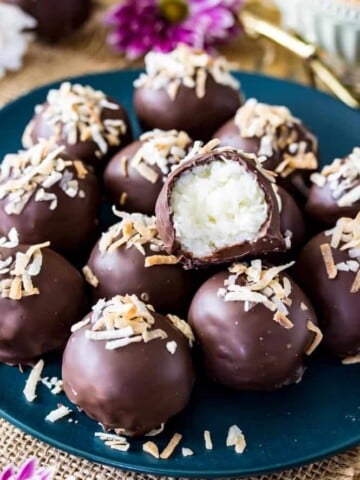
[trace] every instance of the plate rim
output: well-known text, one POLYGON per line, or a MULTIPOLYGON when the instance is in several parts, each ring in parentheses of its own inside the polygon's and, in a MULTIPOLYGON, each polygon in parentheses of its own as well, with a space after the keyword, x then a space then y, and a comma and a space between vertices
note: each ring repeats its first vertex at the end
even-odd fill
MULTIPOLYGON (((309 454, 296 461, 283 462, 274 464, 271 468, 263 467, 248 467, 240 471, 233 468, 228 470, 200 469, 192 471, 167 466, 166 462, 158 463, 153 466, 140 466, 125 462, 120 459, 114 460, 99 454, 68 445, 57 439, 49 436, 8 414, 4 409, 0 408, 0 415, 4 420, 37 439, 62 451, 83 459, 120 469, 147 474, 195 478, 203 477, 210 478, 224 477, 228 478, 254 476, 289 470, 314 463, 354 447, 360 444, 360 431, 358 436, 314 454, 309 454)), ((31 89, 6 103, 0 109, 0 115, 3 115, 17 103, 25 100, 33 95, 54 87, 65 81, 88 82, 95 78, 130 74, 135 75, 145 70, 141 68, 128 68, 124 69, 114 69, 98 72, 92 72, 74 76, 67 76, 31 89)), ((290 86, 315 95, 323 97, 326 101, 330 101, 334 104, 342 106, 345 110, 360 114, 360 112, 344 104, 334 97, 326 92, 320 91, 313 87, 302 84, 292 80, 280 78, 260 73, 238 70, 233 70, 234 73, 249 79, 253 78, 290 86)))

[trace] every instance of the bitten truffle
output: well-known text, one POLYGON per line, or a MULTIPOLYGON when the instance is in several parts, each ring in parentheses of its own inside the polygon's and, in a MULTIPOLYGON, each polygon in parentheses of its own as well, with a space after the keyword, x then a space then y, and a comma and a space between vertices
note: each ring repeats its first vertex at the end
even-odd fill
POLYGON ((224 57, 212 57, 202 50, 194 50, 187 46, 181 45, 169 53, 150 52, 145 58, 146 70, 134 83, 135 89, 134 104, 140 123, 145 130, 156 128, 167 130, 171 129, 184 130, 195 140, 208 140, 217 128, 234 115, 236 111, 241 105, 240 84, 230 72, 229 67, 224 57))
POLYGON ((157 224, 160 236, 164 243, 166 250, 180 259, 187 268, 225 263, 249 255, 254 256, 284 250, 285 243, 280 231, 280 222, 279 207, 272 176, 262 168, 256 157, 230 148, 215 148, 216 140, 188 155, 188 160, 182 164, 169 175, 159 196, 156 206, 157 224))
POLYGON ((360 213, 355 219, 345 218, 340 218, 332 230, 319 234, 307 243, 299 256, 295 269, 295 274, 299 283, 309 295, 317 312, 321 328, 324 334, 324 345, 331 354, 345 358, 360 361, 360 323, 359 319, 360 303, 360 213))
POLYGON ((275 267, 266 266, 258 259, 248 263, 235 263, 229 269, 213 276, 200 287, 193 300, 189 311, 188 320, 199 343, 209 376, 217 382, 236 389, 255 390, 272 390, 301 380, 304 372, 306 355, 310 355, 321 341, 322 336, 317 324, 316 316, 307 297, 287 274, 281 273, 292 264, 275 267))
POLYGON ((194 374, 189 345, 193 340, 193 334, 188 324, 174 315, 163 316, 155 312, 152 307, 143 303, 135 295, 114 297, 108 301, 100 300, 85 319, 73 328, 73 334, 68 341, 63 358, 62 375, 66 396, 89 416, 102 424, 105 429, 112 429, 134 436, 142 435, 156 428, 184 409, 189 400, 194 382, 194 374))
POLYGON ((360 209, 360 148, 354 148, 351 154, 342 159, 335 159, 332 164, 325 166, 320 173, 312 173, 311 180, 313 184, 310 191, 306 208, 307 213, 319 224, 326 227, 332 227, 340 217, 354 217, 360 209))
POLYGON ((159 238, 154 218, 139 214, 129 214, 122 212, 117 213, 123 220, 108 229, 94 247, 84 271, 85 276, 92 289, 93 299, 110 298, 117 294, 135 294, 144 301, 153 305, 156 310, 163 313, 174 312, 186 312, 190 302, 191 296, 196 287, 193 286, 194 274, 184 270, 176 257, 167 253, 164 249, 163 243, 159 238))
POLYGON ((132 139, 131 129, 126 111, 121 105, 101 91, 95 90, 89 86, 64 82, 59 88, 50 90, 45 103, 36 107, 34 116, 26 128, 23 137, 23 144, 25 148, 29 148, 41 139, 54 139, 55 143, 65 146, 65 151, 69 156, 83 161, 96 167, 100 170, 104 168, 108 160, 119 148, 127 145, 132 139))
POLYGON ((19 244, 16 230, 12 229, 9 233, 9 239, 2 237, 0 241, 0 358, 0 362, 11 364, 29 364, 45 353, 63 347, 70 335, 71 324, 80 320, 84 314, 85 300, 85 292, 84 283, 79 272, 61 256, 48 248, 49 242, 30 246, 19 244))
POLYGON ((94 235, 98 222, 97 218, 100 201, 98 183, 94 174, 80 160, 71 160, 64 153, 64 147, 58 147, 49 142, 41 142, 28 150, 6 156, 0 167, 0 232, 5 236, 11 228, 15 227, 19 234, 20 242, 31 244, 50 240, 53 249, 67 254, 78 250, 88 244, 90 238, 94 235))
POLYGON ((112 203, 130 212, 138 212, 149 215, 154 215, 156 201, 164 182, 172 167, 178 164, 186 155, 192 143, 191 139, 185 132, 173 130, 168 131, 154 130, 142 135, 139 140, 129 145, 116 154, 109 163, 104 173, 104 180, 106 191, 112 203))
POLYGON ((266 158, 263 164, 264 168, 274 171, 278 174, 277 183, 294 193, 305 195, 307 191, 306 183, 310 175, 318 166, 318 146, 317 139, 299 119, 294 117, 286 107, 270 105, 261 103, 254 99, 249 99, 237 112, 234 118, 230 120, 214 134, 214 138, 219 138, 222 146, 231 146, 266 158))
POLYGON ((0 0, 18 6, 35 18, 37 22, 36 32, 41 40, 50 43, 55 43, 67 37, 78 30, 88 18, 91 12, 93 3, 92 0, 62 0, 58 1, 40 0, 0 0))

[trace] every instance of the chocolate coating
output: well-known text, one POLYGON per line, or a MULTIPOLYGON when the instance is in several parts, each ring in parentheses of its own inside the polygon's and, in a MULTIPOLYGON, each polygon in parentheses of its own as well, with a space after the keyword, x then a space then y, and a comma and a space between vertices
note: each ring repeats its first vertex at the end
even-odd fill
POLYGON ((79 29, 88 18, 91 12, 93 3, 92 0, 63 0, 59 1, 39 0, 1 0, 1 1, 19 6, 21 8, 36 19, 37 23, 36 31, 40 39, 48 43, 55 43, 62 39, 67 37, 74 32, 79 29))
MULTIPOLYGON (((360 302, 359 292, 355 293, 350 292, 355 276, 354 272, 338 271, 335 279, 329 279, 326 270, 320 249, 320 244, 330 243, 330 237, 321 232, 307 243, 301 253, 295 266, 294 274, 299 283, 310 297, 317 312, 321 329, 324 335, 323 344, 331 355, 343 357, 360 353, 360 324, 359 320, 360 302)), ((348 252, 331 248, 335 264, 349 260, 348 252)))
MULTIPOLYGON (((311 319, 316 325, 316 316, 305 295, 295 283, 288 277, 292 286, 292 305, 288 307, 289 312, 288 317, 294 324, 293 328, 287 329, 275 322, 272 317, 275 314, 262 304, 258 304, 245 313, 243 301, 226 301, 218 295, 218 290, 224 286, 224 282, 230 274, 226 270, 215 275, 202 285, 194 297, 189 311, 188 320, 200 345, 208 374, 215 381, 235 389, 254 390, 272 390, 301 380, 304 370, 305 352, 311 344, 314 336, 307 328, 307 321, 311 319), (308 311, 303 311, 299 306, 302 301, 308 306, 308 311)), ((280 278, 286 275, 280 274, 280 278)))
MULTIPOLYGON (((191 300, 191 295, 195 289, 196 276, 191 272, 186 272, 180 264, 170 265, 156 265, 149 267, 145 267, 145 256, 134 246, 127 249, 125 244, 111 252, 107 251, 103 253, 99 251, 99 241, 94 247, 87 264, 99 281, 98 287, 92 287, 92 296, 94 301, 103 298, 110 298, 117 294, 135 294, 141 299, 145 293, 144 301, 153 305, 156 310, 166 314, 170 312, 185 313, 191 300)), ((143 245, 146 255, 154 255, 148 244, 143 245)), ((167 252, 159 252, 161 256, 167 252)))
MULTIPOLYGON (((14 300, 0 296, 0 362, 14 364, 20 363, 25 364, 31 363, 46 352, 64 347, 66 342, 70 335, 71 325, 81 319, 84 313, 85 301, 85 292, 84 283, 80 274, 68 261, 50 249, 46 248, 41 250, 43 258, 42 268, 39 274, 33 278, 33 284, 41 292, 37 295, 25 296, 18 300, 14 300)), ((15 256, 17 252, 26 252, 28 246, 20 245, 12 249, 0 248, 0 260, 6 259, 9 255, 15 256)), ((4 275, 0 274, 0 281, 4 279, 4 275)))
POLYGON ((124 146, 131 142, 132 138, 132 132, 127 113, 123 107, 110 97, 106 97, 108 101, 119 106, 117 110, 106 108, 102 109, 100 119, 101 122, 108 119, 115 120, 122 120, 126 126, 126 133, 120 136, 121 145, 113 146, 108 145, 108 150, 106 154, 100 157, 96 156, 95 152, 99 149, 97 144, 92 140, 80 141, 80 139, 74 144, 70 144, 67 139, 67 135, 64 130, 64 123, 57 123, 56 126, 49 124, 44 114, 46 113, 48 107, 46 102, 40 112, 35 114, 32 120, 33 124, 30 130, 30 137, 32 144, 36 144, 41 139, 49 139, 55 137, 57 144, 65 146, 67 155, 72 158, 76 159, 80 159, 85 163, 93 166, 100 171, 105 167, 107 162, 115 153, 119 148, 124 146))
MULTIPOLYGON (((89 170, 85 178, 77 178, 75 166, 70 165, 65 169, 72 173, 79 183, 79 189, 85 193, 83 198, 76 196, 72 198, 66 194, 58 183, 45 190, 49 193, 54 193, 58 200, 56 209, 50 210, 48 201, 36 201, 34 194, 28 201, 20 214, 7 214, 5 209, 9 201, 8 196, 0 200, 0 231, 2 235, 7 235, 11 228, 15 227, 19 235, 20 243, 36 244, 49 240, 53 249, 67 255, 86 246, 95 233, 98 227, 98 215, 100 198, 98 182, 94 174, 89 170)), ((4 183, 6 178, 0 184, 4 183)))
POLYGON ((165 89, 156 89, 145 87, 139 87, 135 89, 134 102, 135 109, 141 125, 144 130, 155 128, 166 130, 174 129, 186 131, 193 139, 206 141, 210 138, 216 129, 232 116, 241 105, 241 98, 238 91, 230 87, 216 83, 212 76, 208 75, 206 82, 206 92, 204 97, 200 98, 196 95, 195 89, 180 85, 175 100, 171 99, 165 89))
POLYGON ((77 331, 70 337, 63 356, 62 375, 65 393, 71 401, 84 410, 87 415, 99 422, 107 429, 124 428, 131 435, 140 436, 159 426, 184 409, 189 400, 194 382, 194 374, 191 356, 186 338, 169 323, 168 319, 154 312, 155 328, 162 328, 169 335, 165 340, 157 339, 146 342, 133 343, 125 347, 112 350, 105 350, 105 341, 95 341, 85 338, 85 331, 89 326, 83 328, 77 331), (166 342, 175 341, 177 345, 175 354, 170 354, 166 348, 166 342))
POLYGON ((290 250, 296 250, 304 244, 306 237, 306 227, 304 218, 300 209, 291 195, 283 188, 279 187, 278 193, 281 199, 282 206, 280 214, 280 225, 281 233, 285 236, 287 232, 291 232, 291 246, 290 250))
POLYGON ((225 151, 221 150, 215 150, 209 153, 196 155, 191 159, 182 163, 178 168, 169 175, 161 191, 156 204, 156 214, 158 231, 167 251, 178 257, 183 263, 185 268, 196 268, 202 266, 226 263, 247 256, 255 256, 285 250, 284 240, 280 231, 280 218, 278 206, 272 183, 258 171, 255 160, 243 155, 238 151, 229 149, 225 151), (261 230, 263 235, 252 241, 226 247, 218 250, 208 257, 196 258, 191 253, 184 250, 176 237, 176 232, 173 224, 171 202, 171 194, 175 183, 180 176, 195 167, 209 163, 223 158, 238 162, 249 172, 255 176, 264 193, 266 201, 269 207, 269 216, 261 230))

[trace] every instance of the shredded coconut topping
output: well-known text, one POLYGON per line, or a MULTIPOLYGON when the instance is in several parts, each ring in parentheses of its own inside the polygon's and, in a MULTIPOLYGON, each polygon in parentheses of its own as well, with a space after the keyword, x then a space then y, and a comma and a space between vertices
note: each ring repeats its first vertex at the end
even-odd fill
POLYGON ((229 428, 226 441, 226 446, 229 447, 233 447, 235 448, 235 452, 241 454, 243 453, 246 447, 246 441, 245 437, 240 428, 236 425, 233 425, 229 427, 229 428))
MULTIPOLYGON (((153 314, 154 310, 152 306, 144 303, 135 295, 128 295, 124 296, 118 295, 107 301, 101 299, 93 306, 90 318, 91 324, 91 329, 86 329, 85 334, 88 339, 97 341, 102 340, 106 341, 105 349, 112 350, 124 347, 132 343, 142 342, 146 343, 158 338, 164 340, 168 338, 167 333, 163 330, 155 327, 155 319, 153 314)), ((181 320, 176 324, 169 318, 168 318, 173 325, 183 333, 183 326, 181 322, 185 322, 181 320)))
POLYGON ((235 117, 235 123, 238 127, 243 137, 248 138, 256 137, 261 139, 259 154, 268 157, 272 156, 275 151, 287 149, 280 164, 276 167, 275 171, 283 177, 287 177, 297 169, 316 169, 318 164, 317 159, 314 153, 317 148, 317 142, 314 136, 308 132, 306 138, 312 145, 310 152, 306 141, 300 141, 297 131, 293 127, 297 124, 301 124, 300 120, 293 116, 287 107, 281 106, 270 105, 258 102, 256 99, 249 99, 243 106, 239 108, 235 117))
POLYGON ((331 164, 324 167, 321 172, 312 174, 311 178, 312 182, 322 188, 327 185, 331 191, 332 196, 339 207, 346 207, 352 205, 360 200, 360 148, 358 147, 353 149, 352 153, 343 159, 335 159, 331 164))
POLYGON ((256 259, 248 263, 236 263, 229 267, 230 276, 224 282, 224 287, 218 290, 218 295, 224 298, 225 301, 243 301, 245 311, 252 309, 255 305, 260 303, 273 312, 273 320, 278 323, 283 327, 287 329, 293 328, 293 324, 287 317, 289 312, 287 307, 291 305, 292 301, 290 297, 292 289, 291 283, 287 277, 280 278, 279 274, 286 269, 292 266, 294 261, 282 266, 268 267, 263 265, 261 260, 256 259))
MULTIPOLYGON (((119 110, 119 105, 108 100, 106 96, 102 91, 96 90, 89 86, 65 82, 57 89, 51 89, 48 94, 45 105, 38 105, 35 110, 36 114, 42 114, 48 125, 52 126, 55 134, 55 138, 59 141, 64 136, 68 144, 73 145, 79 142, 93 141, 97 146, 97 156, 101 157, 107 153, 109 146, 118 146, 121 142, 121 136, 125 134, 127 129, 126 125, 122 119, 102 119, 103 109, 112 110, 119 110)), ((25 131, 23 142, 26 147, 31 146, 31 131, 34 126, 30 124, 29 128, 25 131)))
POLYGON ((353 283, 351 289, 351 293, 357 293, 360 289, 360 213, 358 213, 356 217, 352 219, 352 218, 343 217, 338 220, 335 227, 324 233, 330 237, 330 243, 322 244, 320 247, 329 279, 332 279, 337 277, 339 271, 351 272, 355 274, 353 283), (335 264, 331 249, 346 251, 348 255, 348 260, 335 264))
POLYGON ((65 147, 54 146, 52 142, 42 141, 26 151, 21 151, 17 154, 9 154, 5 156, 0 168, 0 199, 8 198, 4 211, 9 215, 19 215, 33 196, 36 201, 44 201, 49 203, 49 209, 54 211, 57 207, 58 201, 57 195, 50 190, 56 185, 68 196, 72 198, 77 197, 82 197, 78 179, 84 178, 87 173, 85 166, 79 161, 64 160, 62 155, 65 147))
POLYGON ((9 298, 13 300, 19 300, 26 296, 36 295, 40 293, 39 289, 33 285, 33 277, 36 277, 41 271, 43 259, 41 249, 49 246, 51 242, 46 242, 44 243, 30 246, 25 253, 19 251, 13 256, 10 255, 0 259, 0 293, 3 298, 9 298))
MULTIPOLYGON (((150 267, 154 265, 169 264, 175 264, 179 262, 175 256, 166 254, 163 243, 158 234, 155 216, 148 216, 137 213, 130 214, 125 212, 119 212, 114 207, 113 211, 122 221, 111 226, 102 236, 99 242, 99 250, 102 255, 114 252, 117 248, 124 247, 127 249, 133 247, 137 248, 139 252, 143 254, 145 258, 144 263, 145 267, 150 267), (155 254, 146 256, 145 246, 148 246, 150 250, 155 254)), ((89 277, 89 271, 85 270, 88 277, 89 277)), ((92 285, 95 279, 91 279, 92 285)))
POLYGON ((134 168, 145 178, 152 183, 156 183, 159 177, 159 173, 150 167, 157 166, 165 177, 167 176, 173 166, 177 166, 187 153, 187 148, 191 142, 191 139, 186 132, 174 130, 166 131, 156 129, 145 133, 139 138, 143 143, 139 149, 132 158, 130 164, 134 168))
POLYGON ((170 53, 152 52, 148 53, 145 58, 146 73, 141 74, 139 78, 134 82, 134 87, 149 87, 157 90, 161 89, 165 89, 172 100, 176 98, 180 85, 195 89, 197 98, 203 98, 206 93, 206 85, 207 77, 210 76, 214 79, 216 83, 238 90, 240 86, 239 82, 230 74, 230 66, 224 57, 212 57, 202 50, 195 50, 183 44, 181 44, 170 53))

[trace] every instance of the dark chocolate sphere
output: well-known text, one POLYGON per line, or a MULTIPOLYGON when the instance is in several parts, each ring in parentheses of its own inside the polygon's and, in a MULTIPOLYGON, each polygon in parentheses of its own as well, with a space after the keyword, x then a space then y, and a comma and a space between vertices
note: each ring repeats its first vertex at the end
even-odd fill
MULTIPOLYGON (((274 313, 261 303, 250 306, 249 310, 245 312, 245 303, 241 301, 226 301, 218 293, 220 288, 224 288, 224 281, 229 278, 229 272, 225 271, 214 275, 200 287, 193 300, 189 311, 188 320, 199 343, 208 374, 215 381, 235 389, 256 390, 272 390, 301 380, 305 369, 305 353, 313 342, 314 333, 309 330, 307 324, 309 320, 316 324, 316 316, 306 296, 294 282, 286 275, 291 284, 291 294, 292 304, 287 307, 289 311, 287 317, 293 324, 293 328, 286 328, 273 320, 274 313), (301 308, 302 302, 306 307, 306 311, 301 308)), ((285 275, 281 274, 280 278, 283 279, 285 275)))
MULTIPOLYGON (((135 294, 144 301, 151 304, 162 313, 176 312, 181 313, 186 313, 193 293, 197 286, 197 277, 195 273, 185 271, 179 263, 171 264, 156 264, 147 267, 144 262, 153 256, 160 255, 164 260, 172 259, 163 248, 160 241, 154 243, 161 246, 156 248, 156 252, 152 249, 154 244, 152 241, 136 244, 124 241, 114 249, 110 246, 116 244, 124 236, 121 224, 116 224, 107 231, 94 247, 87 264, 96 279, 92 286, 92 297, 95 301, 101 298, 110 298, 117 294, 135 294), (106 236, 112 237, 110 245, 105 248, 103 243, 106 236), (137 247, 143 250, 143 254, 137 247)), ((155 218, 132 215, 130 222, 135 222, 134 233, 136 226, 136 222, 141 222, 142 226, 148 221, 155 227, 155 218)))
POLYGON ((155 212, 155 205, 165 179, 172 166, 180 162, 185 156, 192 141, 185 132, 169 131, 154 131, 144 134, 139 140, 132 143, 120 151, 111 159, 104 172, 104 180, 106 191, 112 203, 130 212, 138 212, 152 216, 155 212), (161 169, 156 159, 162 161, 161 169), (142 174, 141 166, 147 169, 142 174), (171 145, 167 142, 171 142, 175 153, 172 152, 171 145), (161 143, 162 139, 166 142, 161 143))
POLYGON ((62 375, 65 392, 69 399, 84 411, 88 415, 108 429, 123 428, 128 435, 140 436, 159 426, 184 409, 189 400, 194 382, 193 366, 187 339, 162 315, 153 312, 154 328, 166 331, 167 339, 158 338, 145 342, 132 343, 126 346, 112 350, 106 349, 104 340, 90 340, 85 334, 87 330, 92 329, 89 325, 78 330, 70 337, 63 356, 62 375), (166 346, 169 342, 176 343, 176 350, 172 355, 166 346))
POLYGON ((264 156, 265 160, 263 164, 264 168, 275 171, 278 175, 277 183, 289 191, 299 199, 305 197, 308 191, 308 179, 310 175, 317 167, 319 155, 317 141, 312 133, 299 119, 295 118, 287 108, 260 103, 251 98, 239 109, 234 117, 213 134, 213 138, 219 138, 222 146, 231 146, 242 150, 248 153, 264 156))
POLYGON ((80 159, 86 163, 94 166, 100 171, 104 169, 108 161, 120 147, 126 146, 132 139, 132 132, 127 113, 123 107, 115 100, 107 96, 103 92, 95 90, 88 86, 64 82, 58 89, 49 91, 46 102, 42 105, 36 107, 34 116, 26 128, 23 137, 23 145, 27 148, 35 144, 41 139, 53 139, 59 145, 65 146, 65 152, 72 158, 80 159))
POLYGON ((336 159, 329 165, 325 166, 321 173, 312 175, 313 183, 310 190, 306 206, 306 210, 310 217, 321 227, 332 227, 340 217, 355 217, 360 209, 360 148, 355 148, 352 153, 342 159, 336 159))
POLYGON ((52 248, 63 253, 68 254, 87 246, 97 229, 98 223, 97 219, 100 199, 98 183, 94 174, 80 161, 73 161, 61 152, 61 148, 50 147, 46 144, 39 144, 30 150, 6 157, 1 165, 0 180, 0 233, 6 235, 11 228, 15 227, 19 234, 20 242, 30 244, 51 241, 52 248), (41 149, 41 153, 44 172, 39 175, 40 167, 33 163, 41 149), (24 162, 21 168, 17 169, 17 162, 24 162), (55 159, 51 159, 55 151, 55 159))
POLYGON ((341 271, 337 269, 336 277, 330 279, 324 262, 320 247, 324 244, 328 244, 335 264, 351 261, 348 250, 342 250, 330 247, 331 236, 320 233, 308 242, 302 251, 295 266, 295 278, 310 297, 317 312, 320 325, 324 335, 324 346, 332 355, 344 357, 360 353, 360 324, 359 320, 360 302, 360 291, 351 292, 356 273, 352 271, 341 271))
POLYGON ((135 83, 134 106, 141 125, 146 130, 154 128, 184 130, 195 140, 209 140, 217 128, 233 116, 242 103, 238 83, 235 78, 231 76, 228 65, 223 57, 211 57, 201 50, 193 50, 185 45, 179 45, 175 50, 166 54, 151 52, 145 57, 146 69, 146 74, 142 74, 135 83))
MULTIPOLYGON (((58 254, 48 248, 42 248, 41 252, 42 256, 42 265, 39 273, 31 277, 34 289, 38 289, 38 293, 17 295, 16 291, 11 294, 12 298, 4 297, 6 288, 2 285, 8 279, 15 280, 15 276, 8 273, 0 273, 0 287, 2 291, 0 297, 0 362, 14 364, 21 363, 26 364, 32 362, 45 353, 63 347, 70 335, 71 325, 81 319, 84 313, 85 301, 85 292, 84 283, 80 274, 71 264, 58 254)), ((15 255, 20 252, 24 254, 33 247, 22 245, 8 249, 0 246, 0 258, 1 264, 11 256, 13 261, 8 268, 14 268, 15 262, 15 255)), ((23 280, 22 289, 24 290, 26 280, 23 280)))
POLYGON ((68 36, 80 28, 88 18, 91 12, 93 3, 92 0, 62 0, 58 1, 40 0, 0 0, 6 3, 17 5, 36 19, 37 23, 36 31, 40 39, 49 43, 54 43, 68 36))

